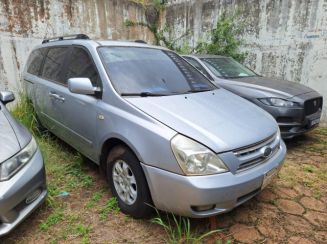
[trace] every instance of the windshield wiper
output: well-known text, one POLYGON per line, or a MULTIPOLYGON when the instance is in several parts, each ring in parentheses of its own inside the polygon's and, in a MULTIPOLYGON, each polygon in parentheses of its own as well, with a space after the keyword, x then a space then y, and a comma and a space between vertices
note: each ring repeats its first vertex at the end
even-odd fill
POLYGON ((201 90, 189 90, 184 93, 193 93, 204 92, 211 91, 214 89, 205 89, 201 90))
POLYGON ((152 96, 167 96, 167 94, 156 93, 146 92, 143 92, 139 93, 121 93, 121 96, 139 96, 143 97, 152 96))

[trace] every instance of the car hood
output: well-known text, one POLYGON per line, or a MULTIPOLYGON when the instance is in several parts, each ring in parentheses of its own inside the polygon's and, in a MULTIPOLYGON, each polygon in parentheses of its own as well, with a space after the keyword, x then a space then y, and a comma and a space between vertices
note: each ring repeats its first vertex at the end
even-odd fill
POLYGON ((146 113, 179 133, 189 137, 207 146, 217 153, 231 150, 252 144, 262 140, 276 133, 277 129, 277 124, 273 117, 263 110, 255 105, 236 95, 221 88, 214 91, 188 94, 186 95, 180 95, 156 97, 133 97, 125 98, 127 101, 146 113))
POLYGON ((274 93, 281 94, 288 98, 296 96, 302 94, 310 92, 313 92, 314 90, 308 87, 298 83, 288 81, 275 78, 255 77, 243 77, 241 78, 229 79, 225 81, 231 85, 236 85, 241 86, 250 87, 261 90, 274 93), (228 81, 236 81, 235 83, 228 81))
POLYGON ((14 131, 12 127, 4 113, 0 109, 0 163, 1 163, 15 154, 21 149, 18 140, 14 131))

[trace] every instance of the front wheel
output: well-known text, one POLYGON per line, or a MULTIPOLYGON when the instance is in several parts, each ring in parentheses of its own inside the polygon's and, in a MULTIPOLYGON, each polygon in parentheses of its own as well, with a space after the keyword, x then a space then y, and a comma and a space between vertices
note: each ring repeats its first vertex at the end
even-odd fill
POLYGON ((107 167, 108 183, 113 194, 117 199, 118 205, 123 212, 130 215, 135 218, 142 218, 148 216, 153 212, 153 208, 148 205, 153 205, 152 200, 145 176, 138 159, 134 153, 127 146, 119 145, 112 149, 108 156, 107 163, 107 167))

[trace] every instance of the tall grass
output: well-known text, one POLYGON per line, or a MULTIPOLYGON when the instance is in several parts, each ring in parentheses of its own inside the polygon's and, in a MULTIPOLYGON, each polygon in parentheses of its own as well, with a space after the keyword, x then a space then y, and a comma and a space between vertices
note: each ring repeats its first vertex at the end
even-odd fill
POLYGON ((177 217, 173 214, 170 214, 166 212, 165 221, 157 209, 153 207, 157 213, 157 217, 150 220, 151 223, 157 224, 164 228, 167 238, 161 237, 166 243, 175 244, 179 243, 190 244, 194 244, 199 243, 205 237, 217 232, 224 230, 225 229, 220 229, 211 231, 204 234, 198 237, 197 228, 192 234, 191 230, 191 226, 190 219, 186 217, 181 216, 177 217))
POLYGON ((35 109, 33 104, 24 89, 20 91, 18 91, 18 98, 15 99, 19 100, 15 102, 10 110, 11 114, 18 120, 26 127, 31 131, 34 136, 40 135, 39 124, 37 120, 36 110, 35 109))

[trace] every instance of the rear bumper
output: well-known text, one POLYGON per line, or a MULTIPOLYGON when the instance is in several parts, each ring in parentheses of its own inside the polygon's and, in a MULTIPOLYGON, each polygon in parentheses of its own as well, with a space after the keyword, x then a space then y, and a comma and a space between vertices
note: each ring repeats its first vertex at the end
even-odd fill
POLYGON ((9 233, 13 229, 38 207, 43 203, 47 195, 46 178, 44 165, 42 156, 39 147, 37 151, 30 161, 13 177, 9 181, 0 182, 0 236, 9 233), (34 191, 38 189, 42 190, 40 194, 32 203, 28 204, 25 203, 26 198, 34 191))
POLYGON ((248 200, 260 192, 264 176, 267 172, 278 166, 282 166, 286 153, 286 148, 285 143, 281 140, 281 149, 268 161, 256 167, 236 174, 227 173, 205 176, 184 176, 176 174, 146 165, 142 164, 149 186, 154 204, 157 209, 192 218, 203 218, 229 211, 248 200), (206 205, 214 205, 213 209, 202 211, 196 211, 191 206, 203 206, 206 205))

